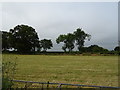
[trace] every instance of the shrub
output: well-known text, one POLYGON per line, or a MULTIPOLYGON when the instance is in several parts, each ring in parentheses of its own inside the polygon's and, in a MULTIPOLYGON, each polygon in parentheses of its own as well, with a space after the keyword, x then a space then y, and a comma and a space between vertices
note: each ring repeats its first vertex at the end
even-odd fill
POLYGON ((16 69, 16 64, 17 66, 16 61, 12 60, 14 59, 18 59, 16 58, 12 58, 6 57, 8 58, 3 57, 2 68, 2 89, 5 90, 12 88, 13 84, 12 80, 13 80, 16 69), (4 60, 7 59, 9 60, 4 60))

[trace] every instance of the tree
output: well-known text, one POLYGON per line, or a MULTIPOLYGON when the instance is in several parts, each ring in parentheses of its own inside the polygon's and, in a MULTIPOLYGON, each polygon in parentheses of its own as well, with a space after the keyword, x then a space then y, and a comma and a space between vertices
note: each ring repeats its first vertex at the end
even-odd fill
POLYGON ((35 47, 39 47, 39 39, 37 33, 34 28, 30 27, 32 26, 24 25, 16 25, 18 26, 14 27, 14 29, 10 29, 11 37, 10 35, 11 47, 12 47, 18 51, 18 52, 23 53, 29 53, 35 51, 35 47))
POLYGON ((70 53, 72 50, 73 49, 74 49, 75 36, 73 34, 69 33, 66 35, 60 35, 56 40, 57 44, 59 44, 61 42, 65 43, 64 44, 62 47, 62 48, 66 53, 66 49, 68 49, 70 53))
POLYGON ((46 49, 51 49, 51 47, 53 47, 52 41, 50 40, 44 39, 40 41, 40 45, 42 49, 43 47, 43 51, 46 52, 48 50, 46 49))
MULTIPOLYGON (((56 43, 59 44, 60 42, 64 42, 65 43, 66 41, 66 35, 58 35, 60 36, 56 39, 56 43)), ((66 45, 66 44, 63 45, 65 46, 62 46, 62 48, 64 51, 65 53, 67 48, 66 45)))
POLYGON ((120 46, 116 46, 114 49, 114 51, 116 51, 120 52, 120 46))
POLYGON ((93 45, 89 46, 87 50, 88 52, 97 53, 103 53, 108 52, 108 50, 103 48, 104 47, 101 47, 97 45, 93 45))
POLYGON ((9 49, 10 46, 9 41, 9 33, 10 32, 2 31, 2 51, 7 51, 5 50, 9 49))
POLYGON ((81 31, 83 30, 79 28, 74 32, 76 43, 76 44, 78 47, 79 52, 84 45, 84 43, 86 39, 90 40, 91 36, 92 35, 87 34, 83 31, 81 31))
POLYGON ((73 51, 71 50, 74 49, 75 36, 73 34, 69 33, 68 33, 66 37, 66 47, 68 48, 69 52, 73 51))

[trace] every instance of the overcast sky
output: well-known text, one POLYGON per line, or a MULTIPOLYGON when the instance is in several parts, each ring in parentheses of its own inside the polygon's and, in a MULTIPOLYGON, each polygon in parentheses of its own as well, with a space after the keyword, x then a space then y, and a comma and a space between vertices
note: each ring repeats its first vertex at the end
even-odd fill
POLYGON ((25 24, 26 25, 32 26, 36 30, 38 34, 40 39, 44 39, 44 38, 48 39, 52 39, 54 46, 51 50, 61 50, 61 44, 59 45, 57 45, 55 41, 57 37, 61 34, 65 34, 74 32, 78 27, 82 28, 84 31, 92 36, 91 40, 85 42, 85 46, 89 46, 95 44, 111 50, 115 48, 114 47, 118 45, 118 3, 116 2, 70 2, 45 2, 47 3, 40 2, 32 3, 34 2, 20 3, 22 2, 17 3, 13 3, 12 2, 8 3, 2 3, 2 30, 7 31, 9 31, 9 29, 13 28, 17 25, 25 24))

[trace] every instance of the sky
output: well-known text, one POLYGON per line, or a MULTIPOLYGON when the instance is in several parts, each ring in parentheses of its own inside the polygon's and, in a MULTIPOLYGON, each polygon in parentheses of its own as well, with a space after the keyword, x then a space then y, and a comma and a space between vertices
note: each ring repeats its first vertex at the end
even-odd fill
POLYGON ((38 34, 40 40, 45 38, 47 39, 51 39, 53 43, 53 48, 50 50, 55 51, 60 51, 63 44, 64 43, 62 43, 58 45, 55 41, 57 37, 61 34, 65 34, 74 32, 77 28, 83 28, 81 29, 92 36, 90 41, 85 40, 85 46, 88 46, 96 44, 97 45, 101 46, 110 50, 114 49, 118 44, 118 3, 116 2, 25 2, 27 3, 23 2, 5 2, 7 3, 2 3, 2 8, 0 3, 0 13, 2 16, 2 21, 1 30, 6 31, 8 31, 18 25, 24 24, 27 25, 31 26, 35 29, 38 34))

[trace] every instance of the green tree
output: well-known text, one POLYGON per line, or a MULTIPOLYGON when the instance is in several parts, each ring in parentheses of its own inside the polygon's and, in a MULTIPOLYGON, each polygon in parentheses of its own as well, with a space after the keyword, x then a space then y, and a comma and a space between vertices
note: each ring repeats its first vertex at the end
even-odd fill
POLYGON ((17 26, 13 28, 15 29, 10 29, 11 36, 10 37, 11 47, 12 47, 18 51, 18 52, 23 53, 29 53, 35 51, 35 48, 38 47, 39 47, 39 39, 37 33, 34 28, 30 27, 32 26, 24 25, 17 25, 17 26))
POLYGON ((114 49, 114 51, 120 51, 120 46, 116 46, 114 49))
POLYGON ((68 49, 70 53, 74 48, 75 36, 73 34, 69 33, 68 33, 66 37, 66 46, 68 49))
POLYGON ((103 53, 108 52, 108 50, 103 48, 104 47, 101 47, 97 45, 92 45, 88 47, 88 52, 97 53, 103 53))
POLYGON ((87 34, 83 31, 81 31, 83 30, 79 28, 74 32, 76 43, 76 44, 78 47, 79 52, 84 45, 84 43, 86 39, 90 40, 91 36, 92 35, 87 34))
POLYGON ((67 47, 66 46, 65 41, 66 43, 66 35, 58 35, 60 36, 56 39, 56 43, 59 44, 61 42, 65 43, 64 44, 64 46, 62 46, 62 49, 66 52, 67 47))
POLYGON ((51 47, 53 47, 52 41, 47 39, 44 39, 40 41, 40 45, 44 52, 48 51, 47 50, 47 49, 51 49, 51 47))
POLYGON ((68 49, 70 53, 72 50, 73 49, 74 49, 75 36, 73 34, 69 33, 66 35, 60 35, 56 40, 57 44, 59 44, 61 42, 65 43, 64 44, 62 47, 62 48, 66 53, 67 48, 68 49))
POLYGON ((2 32, 2 51, 5 51, 10 48, 9 39, 9 32, 3 31, 2 32))

